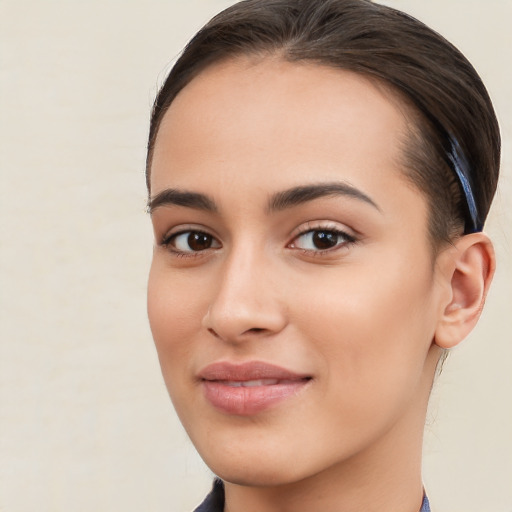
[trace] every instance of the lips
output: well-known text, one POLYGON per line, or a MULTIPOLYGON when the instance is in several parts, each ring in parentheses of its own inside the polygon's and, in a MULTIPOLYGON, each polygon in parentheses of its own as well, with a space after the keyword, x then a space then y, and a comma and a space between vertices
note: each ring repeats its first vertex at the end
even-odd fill
POLYGON ((253 415, 275 406, 285 400, 290 399, 306 387, 312 378, 308 375, 296 373, 287 369, 266 363, 256 361, 240 364, 235 364, 227 362, 220 362, 209 365, 200 371, 198 376, 200 380, 205 398, 217 409, 227 414, 240 415, 253 415))

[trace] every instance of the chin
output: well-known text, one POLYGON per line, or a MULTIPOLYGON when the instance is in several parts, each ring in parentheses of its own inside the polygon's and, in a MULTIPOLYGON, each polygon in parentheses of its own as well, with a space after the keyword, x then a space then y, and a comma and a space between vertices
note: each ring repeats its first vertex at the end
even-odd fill
POLYGON ((294 471, 290 471, 291 467, 285 468, 280 468, 271 463, 268 464, 252 463, 241 465, 234 465, 229 463, 225 464, 219 464, 211 465, 210 468, 217 476, 223 480, 240 486, 259 487, 275 487, 292 484, 304 478, 294 467, 294 471))
POLYGON ((254 437, 250 440, 231 437, 230 441, 216 438, 217 443, 206 445, 196 444, 199 453, 212 472, 224 481, 243 486, 256 487, 276 487, 292 485, 305 480, 320 473, 324 470, 337 464, 345 457, 338 452, 335 457, 333 450, 326 450, 324 446, 306 440, 298 443, 288 443, 286 438, 277 438, 273 436, 260 436, 260 442, 256 441, 254 437))
POLYGON ((260 487, 285 485, 301 479, 309 472, 304 466, 303 461, 293 461, 289 453, 289 448, 283 440, 279 443, 270 436, 259 435, 261 442, 256 442, 257 436, 248 436, 250 437, 230 435, 228 439, 213 435, 205 444, 203 437, 195 445, 201 457, 214 474, 225 481, 240 485, 260 487))

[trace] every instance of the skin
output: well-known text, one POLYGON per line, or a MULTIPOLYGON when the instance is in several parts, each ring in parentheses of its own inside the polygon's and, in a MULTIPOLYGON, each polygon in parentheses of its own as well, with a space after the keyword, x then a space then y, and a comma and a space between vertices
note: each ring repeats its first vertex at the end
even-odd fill
POLYGON ((179 93, 163 119, 156 141, 151 171, 151 213, 156 241, 148 288, 149 319, 166 384, 180 419, 202 458, 226 483, 226 511, 371 511, 417 512, 422 501, 421 446, 428 397, 441 349, 456 345, 476 323, 494 267, 493 249, 484 234, 468 235, 438 253, 433 261, 427 230, 428 211, 425 197, 403 175, 400 148, 408 129, 404 110, 392 95, 360 75, 311 64, 289 64, 275 58, 253 60, 239 58, 207 68, 179 93), (223 413, 206 400, 197 373, 207 365, 219 361, 243 362, 256 360, 272 363, 312 378, 297 394, 258 414, 242 416, 223 413), (332 194, 280 209, 269 209, 270 198, 293 187, 323 184, 350 184, 374 203, 348 194, 332 194), (169 189, 202 194, 217 206, 214 213, 197 204, 181 205, 156 199, 169 189), (313 233, 341 231, 349 236, 334 235, 334 247, 320 251, 312 238, 313 233), (187 243, 189 230, 209 234, 210 248, 193 251, 187 243))

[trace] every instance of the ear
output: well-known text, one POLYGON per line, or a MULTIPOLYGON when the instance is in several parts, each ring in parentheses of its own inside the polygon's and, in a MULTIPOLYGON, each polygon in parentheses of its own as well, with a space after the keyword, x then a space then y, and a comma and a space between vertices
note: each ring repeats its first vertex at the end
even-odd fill
POLYGON ((447 283, 449 292, 446 297, 436 330, 434 340, 435 344, 444 349, 452 348, 464 340, 477 323, 483 308, 485 300, 495 269, 495 253, 490 239, 483 233, 473 233, 462 237, 442 255, 443 277, 447 283))

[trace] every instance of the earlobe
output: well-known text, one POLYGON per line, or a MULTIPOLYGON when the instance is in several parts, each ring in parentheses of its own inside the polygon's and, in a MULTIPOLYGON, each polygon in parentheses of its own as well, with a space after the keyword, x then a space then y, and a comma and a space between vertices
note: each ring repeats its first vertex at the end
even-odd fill
POLYGON ((464 340, 477 323, 483 308, 485 300, 495 269, 495 255, 491 240, 483 233, 474 233, 461 238, 449 249, 444 262, 446 266, 446 277, 449 281, 450 298, 444 306, 436 329, 434 341, 440 347, 446 349, 452 348, 464 340))

